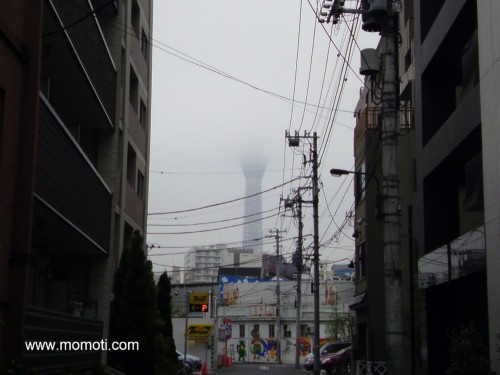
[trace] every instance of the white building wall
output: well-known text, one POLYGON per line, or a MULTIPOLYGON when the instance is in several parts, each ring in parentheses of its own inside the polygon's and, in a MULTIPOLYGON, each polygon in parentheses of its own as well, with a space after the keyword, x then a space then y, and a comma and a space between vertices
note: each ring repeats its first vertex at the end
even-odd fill
POLYGON ((500 176, 500 108, 498 104, 500 97, 499 93, 500 81, 500 46, 498 39, 500 32, 500 2, 496 0, 481 0, 478 4, 478 27, 481 107, 483 160, 485 224, 487 269, 488 307, 490 340, 489 344, 490 350, 491 369, 496 373, 500 372, 500 362, 498 350, 500 340, 496 337, 500 332, 500 275, 498 271, 500 267, 500 176))
MULTIPOLYGON (((278 328, 276 318, 276 281, 268 282, 225 284, 222 293, 225 305, 219 305, 217 312, 217 327, 222 328, 228 320, 232 329, 230 339, 226 342, 218 341, 218 356, 227 354, 235 362, 259 362, 270 363, 278 361, 276 346, 278 328), (255 339, 252 335, 252 330, 255 325, 259 326, 259 338, 255 339)), ((296 352, 296 310, 295 306, 296 292, 296 281, 280 281, 281 336, 280 343, 282 364, 294 364, 296 352)), ((354 284, 350 282, 330 281, 320 284, 320 340, 327 342, 329 338, 327 326, 336 311, 340 314, 350 314, 348 304, 354 291, 354 284)), ((300 359, 302 364, 307 355, 311 353, 314 327, 313 312, 313 296, 310 289, 310 280, 304 280, 301 286, 302 296, 300 325, 305 327, 299 341, 300 359)))

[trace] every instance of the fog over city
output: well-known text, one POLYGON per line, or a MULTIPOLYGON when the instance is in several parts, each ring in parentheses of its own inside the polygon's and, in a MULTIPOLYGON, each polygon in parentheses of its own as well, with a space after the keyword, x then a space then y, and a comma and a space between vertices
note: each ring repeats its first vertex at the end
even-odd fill
MULTIPOLYGON (((263 236, 275 229, 283 230, 283 254, 288 261, 295 247, 293 239, 297 236, 297 222, 289 211, 285 213, 281 198, 294 195, 293 189, 310 185, 311 168, 310 157, 311 142, 304 140, 298 148, 289 148, 285 138, 285 132, 317 132, 320 182, 320 222, 321 262, 347 261, 353 258, 352 222, 345 217, 353 206, 352 177, 333 178, 329 173, 330 168, 353 169, 354 110, 363 82, 359 72, 359 49, 376 46, 378 35, 359 32, 360 26, 348 15, 341 27, 316 23, 314 4, 305 2, 273 1, 234 2, 225 0, 193 3, 180 1, 156 1, 154 12, 152 119, 148 230, 147 241, 152 247, 149 253, 155 272, 170 271, 172 266, 183 266, 183 255, 192 247, 222 243, 234 247, 242 246, 245 184, 241 161, 245 155, 255 155, 266 161, 262 182, 262 222, 263 236), (347 44, 351 33, 358 35, 356 44, 347 44)), ((304 205, 304 247, 312 243, 312 207, 304 205)), ((264 252, 274 252, 274 238, 264 238, 264 252)), ((311 200, 310 193, 304 192, 304 200, 311 200)))

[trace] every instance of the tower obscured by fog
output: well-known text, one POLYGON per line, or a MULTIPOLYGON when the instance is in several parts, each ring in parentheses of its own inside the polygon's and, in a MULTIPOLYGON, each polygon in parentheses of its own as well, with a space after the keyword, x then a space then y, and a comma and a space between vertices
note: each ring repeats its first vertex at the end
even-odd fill
POLYGON ((262 226, 262 195, 260 194, 262 190, 262 178, 267 163, 265 159, 261 157, 253 155, 254 156, 246 156, 241 159, 241 164, 246 180, 245 196, 249 198, 245 198, 243 237, 243 248, 253 248, 255 253, 263 253, 263 243, 262 239, 263 235, 262 226))

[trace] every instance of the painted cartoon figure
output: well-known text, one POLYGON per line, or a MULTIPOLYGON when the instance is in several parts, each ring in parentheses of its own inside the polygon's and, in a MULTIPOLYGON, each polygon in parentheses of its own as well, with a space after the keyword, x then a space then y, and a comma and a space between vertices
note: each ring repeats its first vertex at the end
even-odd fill
POLYGON ((238 361, 245 361, 246 355, 246 344, 244 340, 240 340, 239 343, 239 345, 237 345, 238 361))

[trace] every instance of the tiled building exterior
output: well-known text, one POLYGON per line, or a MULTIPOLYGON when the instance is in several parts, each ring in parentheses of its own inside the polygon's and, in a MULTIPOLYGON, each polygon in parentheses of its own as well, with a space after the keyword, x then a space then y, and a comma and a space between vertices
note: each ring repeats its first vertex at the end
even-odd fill
POLYGON ((21 355, 29 366, 39 372, 56 371, 63 367, 85 368, 104 362, 106 358, 103 353, 47 353, 43 357, 23 350, 23 340, 99 340, 107 337, 113 277, 121 253, 136 229, 145 234, 148 181, 150 117, 152 6, 151 0, 93 1, 46 0, 35 4, 25 1, 2 3, 0 11, 1 53, 0 98, 1 104, 0 119, 1 226, 0 289, 0 347, 2 359, 9 360, 21 355))

